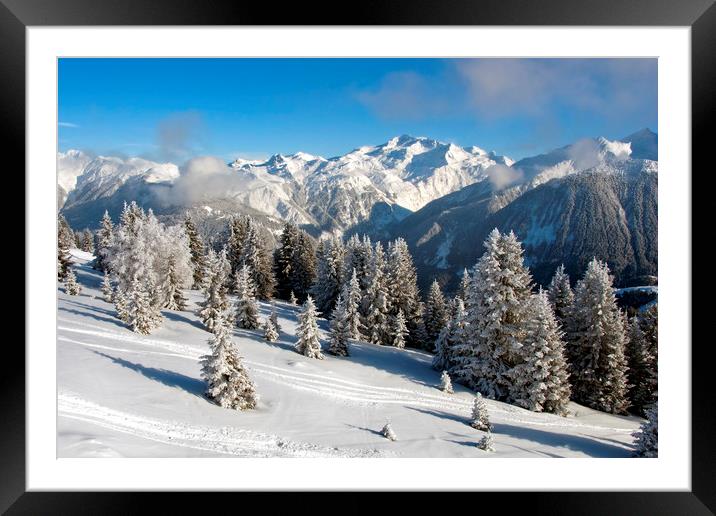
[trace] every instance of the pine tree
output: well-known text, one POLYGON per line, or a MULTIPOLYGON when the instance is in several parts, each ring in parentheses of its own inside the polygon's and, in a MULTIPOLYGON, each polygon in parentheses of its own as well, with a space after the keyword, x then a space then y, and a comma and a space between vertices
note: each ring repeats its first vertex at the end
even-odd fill
POLYGON ((481 394, 478 392, 475 397, 473 405, 471 421, 471 426, 477 430, 486 431, 492 431, 492 426, 489 420, 489 416, 486 403, 481 394))
POLYGON ((264 338, 269 342, 274 342, 278 340, 279 336, 278 331, 272 319, 269 316, 264 322, 263 326, 264 328, 264 338))
POLYGON ((138 278, 142 281, 151 280, 156 285, 160 285, 164 282, 168 261, 173 257, 177 278, 182 285, 188 282, 192 273, 191 269, 189 245, 183 229, 179 226, 166 226, 158 221, 150 209, 146 214, 134 204, 126 207, 122 217, 123 222, 119 225, 113 236, 111 247, 106 255, 108 267, 111 271, 113 278, 123 290, 128 291, 134 278, 138 278))
POLYGON ((94 248, 94 238, 90 230, 86 228, 82 231, 81 236, 80 243, 81 241, 80 249, 85 252, 92 254, 94 254, 95 249, 94 248))
POLYGON ((204 274, 206 266, 205 246, 199 234, 195 224, 189 213, 187 212, 184 223, 184 227, 189 243, 193 273, 193 281, 192 288, 197 289, 201 289, 204 282, 204 274))
POLYGON ((561 334, 546 293, 541 291, 531 297, 524 307, 527 313, 525 332, 520 353, 520 361, 510 372, 512 382, 510 390, 510 402, 532 411, 546 411, 564 414, 569 400, 571 391, 568 379, 567 366, 561 334))
POLYGON ((271 310, 269 318, 271 321, 277 333, 281 333, 282 329, 279 323, 275 303, 271 303, 271 310))
POLYGON ((566 331, 567 353, 569 358, 573 396, 575 400, 592 408, 613 413, 623 413, 627 407, 627 366, 625 356, 626 334, 623 314, 617 305, 608 265, 594 258, 589 264, 583 278, 576 285, 574 302, 569 311, 565 327, 566 331))
POLYGON ((130 204, 124 203, 124 207, 120 217, 120 224, 124 231, 133 236, 136 236, 139 228, 140 222, 144 219, 146 215, 143 209, 133 200, 130 204))
POLYGON ((310 236, 304 230, 299 230, 296 243, 296 251, 293 255, 290 281, 293 290, 297 295, 299 299, 304 300, 311 290, 316 278, 316 249, 310 236))
POLYGON ((449 375, 447 371, 444 370, 441 375, 441 390, 444 392, 451 394, 454 392, 453 389, 451 380, 449 375))
POLYGON ((481 450, 489 452, 494 452, 494 444, 492 434, 489 430, 487 432, 478 443, 477 446, 481 450))
POLYGON ((311 293, 315 298, 317 307, 319 311, 325 314, 330 314, 334 307, 336 299, 341 291, 342 285, 342 272, 345 249, 340 239, 334 237, 320 242, 316 251, 317 257, 317 272, 314 284, 311 289, 311 293))
POLYGON ((393 318, 391 330, 391 345, 398 348, 404 348, 406 343, 405 338, 408 334, 405 318, 401 309, 399 309, 397 313, 393 318))
POLYGON ((457 358, 461 352, 465 355, 468 344, 466 337, 466 318, 467 316, 463 300, 456 296, 454 313, 453 317, 443 329, 436 341, 436 347, 432 365, 436 370, 447 370, 451 375, 455 367, 457 358))
POLYGON ((248 265, 243 265, 236 276, 236 291, 237 295, 236 310, 236 323, 238 327, 251 330, 259 328, 258 309, 252 277, 252 271, 248 265))
POLYGON ((110 276, 107 270, 105 270, 101 290, 105 301, 109 303, 113 303, 114 291, 110 280, 110 276))
POLYGON ((318 333, 317 318, 318 314, 315 305, 311 296, 309 295, 303 305, 303 309, 298 318, 298 327, 297 329, 298 341, 296 345, 296 350, 300 353, 310 358, 323 359, 318 333))
POLYGON ((130 319, 129 308, 129 300, 126 292, 118 286, 114 288, 114 292, 113 297, 117 318, 126 323, 129 324, 130 319))
POLYGON ((76 278, 74 271, 70 268, 67 273, 65 279, 65 292, 69 295, 79 295, 81 292, 81 287, 76 278))
POLYGON ((247 217, 246 233, 243 239, 243 244, 239 261, 239 266, 248 266, 252 276, 252 280, 254 284, 257 298, 265 300, 271 299, 275 286, 275 282, 273 274, 273 266, 270 254, 263 244, 261 238, 258 225, 251 217, 247 217))
POLYGON ((161 320, 161 315, 153 304, 151 297, 151 285, 142 282, 136 277, 132 282, 128 297, 128 306, 127 310, 128 316, 128 323, 134 332, 142 334, 149 334, 157 327, 161 320))
POLYGON ((367 305, 366 315, 363 324, 363 332, 372 344, 383 344, 388 342, 390 331, 390 310, 388 304, 389 295, 387 289, 387 278, 385 272, 385 257, 382 244, 377 242, 371 258, 368 288, 364 296, 364 301, 367 305))
POLYGON ((460 283, 455 297, 462 299, 463 302, 467 302, 467 299, 470 282, 470 275, 467 269, 465 267, 462 273, 460 283))
POLYGON ((59 215, 58 218, 57 231, 58 229, 58 247, 68 250, 75 247, 75 237, 73 231, 66 220, 63 215, 59 215))
POLYGON ((636 448, 635 453, 635 457, 654 458, 658 457, 658 406, 655 404, 646 410, 646 421, 642 424, 638 432, 631 435, 635 438, 635 444, 636 448))
POLYGON ((100 228, 96 236, 96 258, 94 268, 103 271, 108 271, 108 254, 113 243, 114 227, 112 220, 107 210, 106 209, 100 223, 100 228))
POLYGON ((447 325, 449 317, 444 296, 437 281, 435 279, 431 285, 425 305, 424 321, 428 339, 431 344, 431 350, 434 345, 443 328, 447 325))
POLYGON ((548 287, 547 293, 555 315, 560 326, 564 327, 566 317, 567 313, 573 302, 574 298, 574 294, 570 285, 570 277, 565 273, 564 265, 560 265, 557 269, 548 287))
POLYGON ((334 309, 331 316, 330 327, 329 353, 339 356, 349 356, 349 340, 353 337, 351 333, 351 324, 349 320, 349 314, 346 308, 346 302, 342 295, 339 295, 334 309))
POLYGON ((250 222, 250 217, 246 215, 233 216, 229 221, 229 236, 227 246, 227 253, 229 261, 231 265, 232 276, 236 275, 240 269, 242 264, 243 251, 250 222))
POLYGON ((292 305, 296 306, 298 302, 298 301, 293 291, 294 290, 292 290, 289 297, 289 303, 292 305))
POLYGON ((58 280, 64 281, 71 269, 71 258, 67 248, 60 247, 58 249, 58 264, 57 268, 58 272, 58 280))
POLYGON ((395 441, 397 440, 397 436, 392 428, 390 422, 387 422, 381 430, 381 434, 385 437, 391 441, 395 441))
POLYGON ((628 395, 631 406, 637 414, 644 416, 648 407, 656 402, 657 392, 657 368, 656 360, 651 351, 651 347, 646 335, 642 328, 642 324, 638 316, 631 318, 628 329, 627 362, 629 371, 628 376, 630 387, 628 395))
POLYGON ((144 289, 150 300, 150 306, 149 315, 153 329, 160 327, 163 322, 163 317, 161 310, 164 300, 161 289, 157 288, 152 276, 148 276, 144 281, 144 289))
POLYGON ((500 400, 508 399, 511 385, 510 371, 518 361, 525 324, 525 311, 523 307, 531 294, 531 275, 523 263, 521 246, 512 232, 504 236, 495 228, 485 242, 486 251, 474 267, 468 295, 467 340, 468 347, 456 349, 456 376, 488 397, 500 400))
POLYGON ((215 322, 224 311, 228 309, 228 303, 226 283, 229 275, 229 270, 228 261, 224 252, 218 255, 211 249, 208 254, 206 264, 204 288, 205 300, 198 314, 202 321, 209 331, 213 331, 215 322))
POLYGON ((181 290, 181 282, 176 270, 176 261, 174 257, 170 255, 165 276, 161 289, 163 297, 162 307, 171 310, 176 310, 180 311, 186 309, 187 298, 183 294, 181 290))
POLYGON ((358 340, 362 338, 360 330, 361 322, 359 308, 362 297, 359 282, 354 268, 350 280, 344 284, 341 296, 344 302, 345 320, 348 327, 350 338, 358 340))
POLYGON ((408 332, 406 343, 413 347, 427 347, 427 337, 422 316, 422 309, 417 282, 417 273, 406 242, 401 237, 390 243, 388 255, 388 291, 390 295, 389 304, 391 311, 391 315, 396 316, 399 310, 403 312, 408 332))
POLYGON ((369 237, 365 235, 360 239, 355 233, 349 239, 345 247, 345 256, 343 262, 343 266, 342 277, 344 282, 349 282, 355 269, 361 292, 365 292, 369 286, 370 264, 372 256, 372 245, 369 237))
POLYGON ((293 289, 293 274, 294 258, 296 251, 299 229, 294 223, 285 221, 279 241, 279 244, 274 253, 274 263, 276 282, 276 288, 277 296, 282 299, 288 299, 289 294, 293 289))
POLYGON ((658 307, 657 303, 653 303, 645 310, 640 315, 640 325, 646 341, 649 352, 653 356, 655 369, 658 364, 658 307))
POLYGON ((242 363, 241 359, 231 338, 231 322, 226 320, 223 315, 219 315, 215 322, 213 335, 209 342, 211 354, 203 356, 201 361, 202 371, 202 377, 207 384, 206 395, 223 408, 242 410, 255 408, 258 402, 258 398, 255 387, 242 363))

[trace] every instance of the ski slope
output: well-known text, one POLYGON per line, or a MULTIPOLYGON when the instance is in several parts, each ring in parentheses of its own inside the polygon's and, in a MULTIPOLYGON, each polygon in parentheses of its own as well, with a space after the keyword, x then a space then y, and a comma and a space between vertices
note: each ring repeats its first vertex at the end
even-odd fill
MULTIPOLYGON (((186 312, 165 311, 163 327, 147 337, 134 333, 114 316, 114 307, 101 298, 101 274, 86 265, 91 256, 72 250, 75 271, 83 289, 80 296, 67 296, 60 284, 58 289, 57 342, 58 413, 57 453, 59 457, 527 457, 628 457, 632 452, 633 433, 641 422, 640 418, 608 415, 571 403, 569 418, 537 413, 487 399, 495 445, 494 454, 477 449, 476 444, 484 434, 468 426, 474 394, 458 384, 452 396, 439 391, 440 373, 430 368, 431 354, 355 342, 347 359, 326 355, 324 360, 309 359, 294 352, 297 307, 277 302, 277 312, 282 331, 277 343, 265 342, 261 331, 234 330, 234 339, 260 395, 258 409, 242 412, 219 408, 203 396, 204 386, 200 376, 199 357, 207 352, 209 334, 194 313, 202 297, 198 291, 186 291, 190 301, 186 312), (393 443, 379 433, 388 420, 399 438, 393 443)), ((261 318, 269 314, 271 305, 261 303, 261 318)), ((320 328, 324 338, 328 322, 320 320, 320 328)))

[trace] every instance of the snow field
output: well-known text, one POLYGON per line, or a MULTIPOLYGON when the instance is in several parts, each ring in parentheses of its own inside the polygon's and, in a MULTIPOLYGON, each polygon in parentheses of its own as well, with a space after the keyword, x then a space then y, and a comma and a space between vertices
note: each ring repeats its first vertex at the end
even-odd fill
MULTIPOLYGON (((86 258, 73 252, 77 277, 83 288, 81 296, 68 296, 59 288, 57 356, 58 378, 58 457, 111 456, 158 457, 181 456, 302 457, 531 457, 625 457, 631 455, 634 432, 642 421, 638 418, 608 415, 571 403, 569 418, 534 412, 486 399, 493 428, 495 452, 488 454, 475 447, 484 434, 468 426, 474 394, 456 383, 454 395, 440 392, 440 372, 430 369, 431 354, 353 341, 349 358, 337 358, 325 353, 325 360, 313 360, 294 352, 296 316, 300 308, 281 302, 276 303, 281 332, 277 343, 265 342, 262 331, 233 330, 234 340, 260 396, 258 409, 244 412, 222 409, 205 398, 197 360, 208 351, 209 334, 194 313, 202 295, 196 291, 185 291, 190 303, 186 312, 164 311, 164 325, 148 337, 133 333, 114 316, 114 307, 101 299, 101 274, 86 266, 86 258), (379 433, 388 420, 399 438, 393 443, 379 433)), ((321 345, 327 349, 327 321, 320 320, 321 345)), ((261 321, 271 312, 270 304, 260 303, 261 321)))

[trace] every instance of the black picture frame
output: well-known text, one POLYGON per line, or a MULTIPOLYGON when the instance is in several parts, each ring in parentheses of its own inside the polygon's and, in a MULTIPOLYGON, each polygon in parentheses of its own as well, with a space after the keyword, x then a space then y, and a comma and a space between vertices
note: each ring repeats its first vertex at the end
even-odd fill
MULTIPOLYGON (((709 174, 708 159, 713 153, 709 133, 716 110, 716 7, 713 0, 553 0, 541 3, 535 0, 472 0, 365 2, 348 14, 340 15, 337 2, 328 5, 291 3, 244 2, 185 0, 125 0, 114 2, 91 0, 0 0, 0 110, 7 130, 3 146, 16 160, 6 174, 25 169, 24 146, 25 124, 25 28, 29 26, 98 25, 246 25, 320 24, 333 25, 456 25, 691 26, 692 116, 692 168, 709 174)), ((536 514, 713 514, 716 509, 716 429, 713 412, 716 402, 710 378, 714 355, 711 339, 692 341, 692 490, 688 492, 490 493, 453 495, 457 497, 483 497, 479 505, 489 507, 496 497, 508 498, 511 510, 517 504, 536 514)), ((189 508, 186 494, 42 492, 25 492, 25 351, 8 337, 3 352, 5 367, 0 375, 0 463, 0 511, 9 514, 127 514, 144 512, 160 497, 161 513, 184 512, 189 508)), ((350 502, 341 502, 353 512, 376 511, 373 499, 354 493, 350 502)), ((315 504, 334 509, 333 494, 322 493, 315 504)), ((708 309, 692 301, 692 320, 700 320, 695 315, 708 309)), ((233 495, 212 493, 212 505, 233 495)), ((431 495, 431 502, 440 504, 446 495, 431 495)), ((692 251, 692 271, 701 263, 692 251)), ((450 498, 450 504, 456 508, 461 498, 450 498)), ((243 502, 245 508, 257 495, 253 494, 243 502)), ((426 495, 414 494, 419 504, 426 495)), ((687 343, 664 343, 687 347, 687 343)))

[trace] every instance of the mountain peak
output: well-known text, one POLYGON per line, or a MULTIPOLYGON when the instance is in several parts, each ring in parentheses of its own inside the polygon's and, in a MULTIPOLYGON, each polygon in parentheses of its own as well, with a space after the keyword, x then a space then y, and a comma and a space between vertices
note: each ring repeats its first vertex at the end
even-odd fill
POLYGON ((416 137, 408 134, 404 134, 392 138, 382 146, 386 148, 401 147, 407 147, 412 145, 416 143, 421 143, 428 144, 432 146, 439 144, 441 142, 422 136, 416 137))
POLYGON ((631 157, 638 159, 647 159, 657 161, 658 159, 658 134, 647 128, 642 129, 621 139, 622 142, 629 142, 631 145, 632 153, 631 157))

